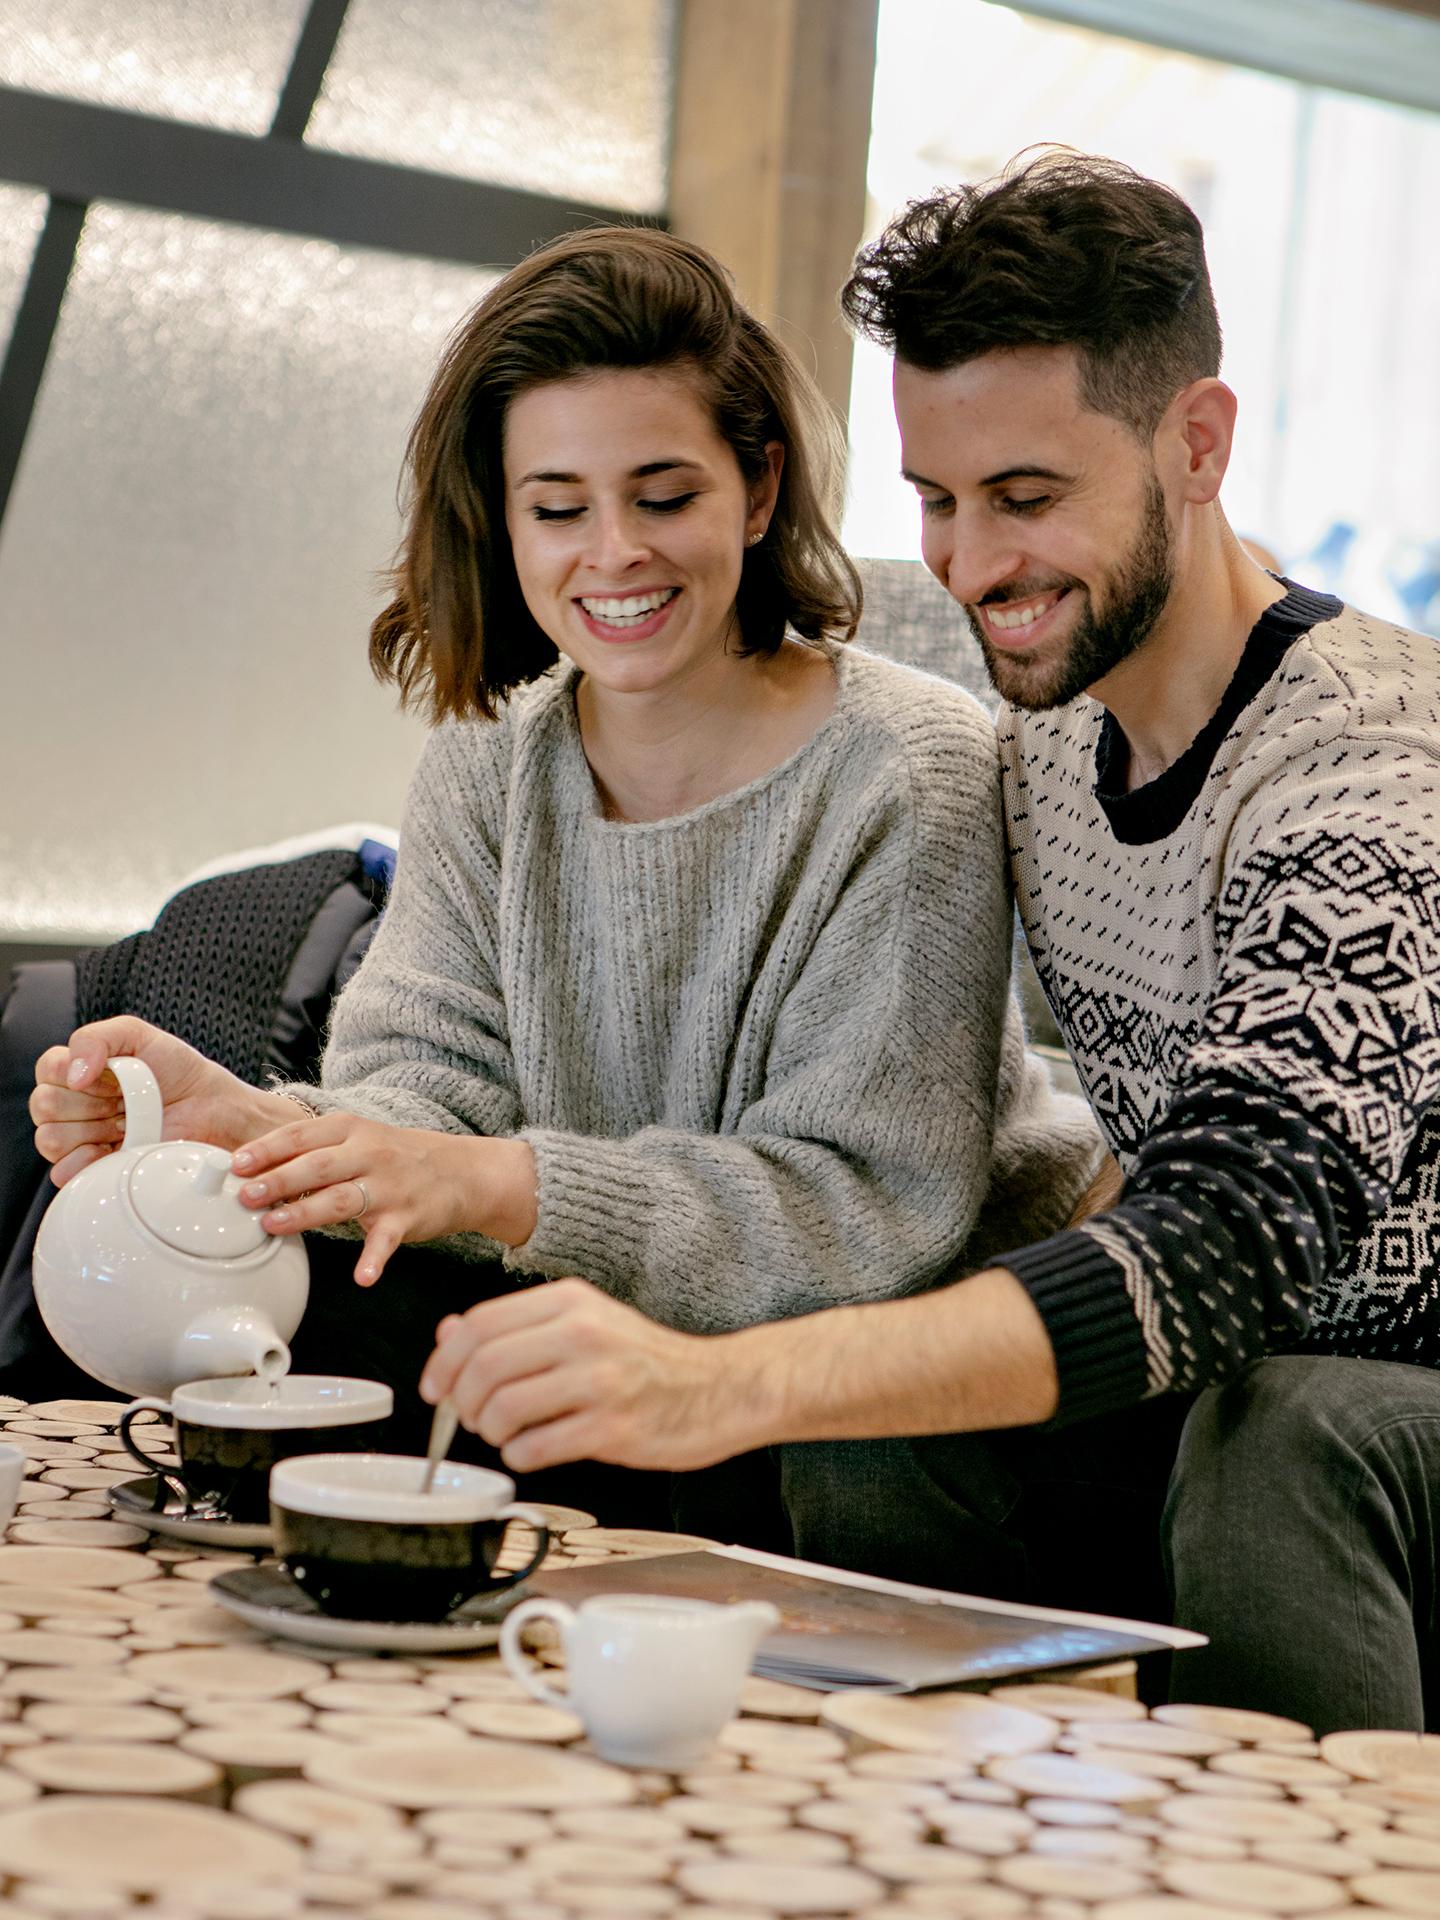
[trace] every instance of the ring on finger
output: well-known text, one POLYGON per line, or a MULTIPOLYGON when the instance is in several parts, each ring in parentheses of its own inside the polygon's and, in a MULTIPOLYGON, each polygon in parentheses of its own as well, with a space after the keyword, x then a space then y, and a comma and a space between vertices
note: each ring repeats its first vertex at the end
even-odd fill
POLYGON ((361 1196, 362 1203, 358 1211, 350 1217, 357 1221, 363 1219, 370 1209, 371 1201, 367 1186, 363 1179, 355 1178, 352 1183, 358 1188, 361 1196))

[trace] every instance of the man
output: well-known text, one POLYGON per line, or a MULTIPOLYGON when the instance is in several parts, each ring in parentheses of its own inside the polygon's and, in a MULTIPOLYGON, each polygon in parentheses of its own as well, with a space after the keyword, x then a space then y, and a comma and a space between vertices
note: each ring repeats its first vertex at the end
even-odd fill
MULTIPOLYGON (((454 1395, 464 1418, 520 1471, 583 1454, 640 1465, 693 1467, 760 1444, 821 1461, 838 1450, 786 1444, 847 1439, 851 1515, 873 1510, 895 1484, 897 1435, 970 1435, 1061 1420, 1028 1442, 1088 1449, 1144 1404, 1185 1418, 1164 1526, 1178 1621, 1212 1634, 1212 1647, 1177 1663, 1180 1695, 1277 1708, 1324 1727, 1425 1725, 1425 1685, 1436 1648, 1437 1491, 1440 1487, 1440 1125, 1440 659, 1435 645, 1267 574, 1243 553, 1218 504, 1235 425, 1198 221, 1172 192, 1111 163, 1062 154, 909 208, 860 259, 841 299, 851 320, 892 349, 905 472, 922 499, 924 560, 967 611, 1005 706, 999 734, 1015 894, 1037 969, 1126 1181, 1105 1212, 936 1293, 697 1341, 654 1326, 577 1282, 561 1282, 446 1321, 423 1390, 454 1395)), ((989 1483, 953 1437, 923 1459, 955 1511, 982 1512, 989 1483)), ((966 1586, 966 1560, 933 1538, 937 1575, 966 1586)), ((1023 1482, 1035 1462, 1000 1449, 992 1457, 1023 1482)))

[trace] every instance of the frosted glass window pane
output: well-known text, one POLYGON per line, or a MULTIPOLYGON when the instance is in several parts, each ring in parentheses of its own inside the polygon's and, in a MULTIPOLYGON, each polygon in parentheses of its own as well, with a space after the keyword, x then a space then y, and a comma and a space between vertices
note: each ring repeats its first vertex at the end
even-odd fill
POLYGON ((25 287, 37 239, 45 221, 46 195, 26 188, 0 185, 0 362, 4 358, 14 317, 25 287))
POLYGON ((0 0, 0 84, 238 131, 262 133, 268 130, 304 15, 305 0, 120 0, 0 0))
POLYGON ((579 198, 632 211, 657 211, 665 205, 673 58, 674 0, 427 0, 423 6, 384 0, 352 0, 306 139, 339 151, 579 198))
POLYGON ((491 281, 479 271, 100 204, 88 221, 0 542, 0 644, 7 696, 0 704, 0 932, 113 932, 144 924, 178 880, 217 855, 347 819, 396 820, 420 735, 368 675, 366 638, 399 529, 395 490, 406 434, 446 334, 491 281))

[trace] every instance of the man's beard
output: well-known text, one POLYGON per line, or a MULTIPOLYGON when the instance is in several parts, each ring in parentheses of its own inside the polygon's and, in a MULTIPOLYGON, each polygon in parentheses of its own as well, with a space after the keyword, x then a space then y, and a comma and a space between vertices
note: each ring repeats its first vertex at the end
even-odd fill
POLYGON ((1133 654, 1148 637, 1168 601, 1174 578, 1172 540, 1161 487, 1152 471, 1139 532, 1128 555, 1108 581, 1104 611, 1098 615, 1088 590, 1071 578, 1057 577, 1039 585, 1023 584, 981 604, 998 605, 1062 587, 1084 595, 1085 605, 1064 651, 1057 659, 1033 659, 996 648, 988 641, 975 611, 967 605, 966 614, 983 654, 993 686, 1012 705, 1036 712, 1067 704, 1133 654))

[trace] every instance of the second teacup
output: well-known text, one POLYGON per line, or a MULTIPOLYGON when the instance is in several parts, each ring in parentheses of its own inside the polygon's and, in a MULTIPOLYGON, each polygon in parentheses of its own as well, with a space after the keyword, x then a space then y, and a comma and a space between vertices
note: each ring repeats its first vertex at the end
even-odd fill
POLYGON ((168 1400, 148 1396, 132 1401, 120 1418, 120 1439, 133 1458, 178 1490, 190 1505, 213 1509, 238 1522, 265 1523, 269 1513, 269 1475, 278 1460, 324 1451, 373 1449, 383 1439, 383 1425, 393 1411, 393 1391, 383 1383, 341 1376, 289 1375, 272 1384, 255 1376, 196 1381, 177 1388, 168 1400), (135 1418, 146 1409, 164 1414, 174 1422, 179 1469, 155 1461, 140 1443, 145 1429, 132 1433, 135 1418))
POLYGON ((371 1454, 317 1454, 277 1464, 270 1478, 270 1510, 276 1548, 294 1582, 329 1614, 379 1621, 439 1621, 477 1593, 498 1593, 524 1580, 544 1559, 550 1539, 542 1512, 513 1502, 514 1483, 501 1473, 474 1466, 442 1461, 427 1492, 421 1492, 427 1462, 417 1455, 371 1454), (497 1577, 493 1570, 511 1519, 527 1522, 539 1536, 529 1561, 517 1571, 497 1577))

